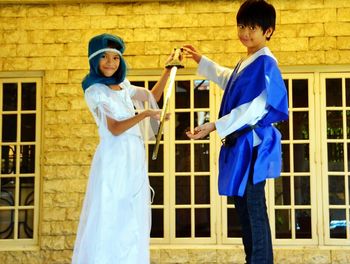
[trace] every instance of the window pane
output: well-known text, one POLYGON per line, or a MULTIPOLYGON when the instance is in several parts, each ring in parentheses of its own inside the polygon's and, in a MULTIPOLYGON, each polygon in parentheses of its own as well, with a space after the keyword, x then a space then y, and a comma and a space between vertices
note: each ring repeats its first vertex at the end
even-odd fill
POLYGON ((16 173, 16 149, 17 149, 16 145, 10 145, 8 146, 2 146, 1 159, 1 174, 9 174, 16 173))
POLYGON ((327 144, 328 152, 328 171, 344 171, 344 157, 343 144, 341 143, 329 143, 327 144))
POLYGON ((308 172, 309 170, 309 144, 294 144, 294 171, 297 172, 308 172))
POLYGON ((17 110, 17 106, 18 96, 17 98, 18 90, 17 83, 4 83, 3 86, 3 95, 2 93, 3 99, 3 111, 15 111, 17 110))
POLYGON ((35 171, 35 145, 24 145, 19 149, 21 149, 20 158, 20 172, 23 173, 34 173, 35 171))
POLYGON ((176 176, 176 204, 190 204, 191 202, 191 185, 190 187, 191 178, 188 176, 176 176))
POLYGON ((20 205, 28 206, 29 205, 34 205, 34 177, 21 177, 20 180, 20 186, 19 197, 20 205))
POLYGON ((176 167, 176 172, 189 172, 190 170, 190 157, 191 159, 190 150, 190 145, 188 144, 176 144, 176 148, 175 146, 176 152, 176 161, 175 159, 176 167))
POLYGON ((282 172, 290 172, 290 148, 289 144, 282 144, 282 172))
POLYGON ((10 177, 12 178, 0 178, 0 206, 14 206, 16 201, 15 200, 16 198, 15 194, 16 178, 10 177))
POLYGON ((350 79, 348 78, 345 79, 346 93, 346 106, 350 106, 350 79))
POLYGON ((35 141, 35 135, 36 129, 35 125, 36 121, 36 115, 34 114, 22 114, 21 117, 21 140, 22 142, 35 141))
POLYGON ((227 211, 227 218, 228 228, 228 232, 227 236, 230 237, 242 237, 241 225, 240 224, 237 212, 235 208, 228 208, 227 211))
POLYGON ((338 78, 339 79, 326 79, 326 106, 342 106, 342 79, 338 78))
POLYGON ((17 140, 17 115, 13 114, 5 115, 4 113, 2 116, 2 142, 16 142, 17 140))
POLYGON ((191 237, 191 209, 176 209, 176 237, 191 237))
POLYGON ((209 161, 210 163, 209 154, 209 144, 206 144, 202 143, 200 144, 196 144, 194 145, 195 157, 195 170, 196 172, 209 171, 209 161))
MULTIPOLYGON (((209 122, 210 118, 210 112, 202 111, 197 111, 199 112, 194 112, 194 127, 200 126, 201 125, 207 122, 209 122)), ((209 139, 210 137, 209 133, 206 137, 202 138, 203 139, 209 139)))
POLYGON ((292 94, 293 102, 293 106, 294 108, 301 107, 308 107, 308 80, 306 79, 302 80, 298 80, 294 79, 293 81, 292 79, 293 95, 292 94))
POLYGON ((329 181, 328 185, 329 189, 329 204, 332 205, 341 205, 345 204, 345 184, 344 177, 342 176, 330 176, 328 177, 329 181))
POLYGON ((345 209, 330 209, 330 221, 329 225, 330 231, 330 238, 346 238, 346 226, 347 228, 346 221, 346 213, 345 209))
POLYGON ((164 192, 163 177, 161 176, 151 176, 149 177, 150 181, 150 185, 154 190, 155 193, 154 194, 153 203, 151 204, 156 205, 160 205, 164 204, 164 192))
POLYGON ((198 204, 210 204, 210 177, 208 176, 195 176, 195 203, 198 204))
POLYGON ((13 239, 14 237, 14 210, 0 210, 0 239, 13 239))
POLYGON ((293 115, 293 138, 296 139, 309 139, 309 121, 308 112, 294 112, 293 115))
POLYGON ((289 122, 287 121, 282 121, 284 122, 280 122, 276 124, 275 123, 275 127, 281 132, 282 138, 284 140, 288 140, 290 136, 289 135, 289 122))
POLYGON ((274 180, 275 188, 275 204, 278 205, 290 205, 291 203, 290 183, 290 177, 288 176, 282 176, 274 180))
POLYGON ((296 238, 312 238, 311 221, 311 210, 307 209, 303 209, 299 210, 297 209, 295 210, 296 228, 296 238))
POLYGON ((36 83, 22 83, 22 110, 35 110, 36 108, 36 83))
POLYGON ((190 114, 189 112, 185 112, 183 113, 176 113, 175 116, 175 124, 176 128, 175 129, 176 133, 175 138, 177 140, 187 140, 189 139, 186 134, 186 131, 188 131, 190 127, 190 114))
POLYGON ((194 80, 194 107, 197 108, 209 108, 209 81, 207 80, 194 80))
POLYGON ((152 224, 151 233, 151 237, 156 238, 160 238, 164 237, 164 210, 162 209, 158 209, 152 208, 152 224))
POLYGON ((154 160, 152 159, 152 155, 154 150, 155 144, 149 144, 148 151, 148 171, 151 172, 163 172, 164 155, 163 148, 163 144, 160 144, 159 146, 157 158, 158 159, 154 160))
POLYGON ((33 218, 34 213, 33 209, 30 209, 26 210, 19 210, 18 234, 18 238, 33 238, 33 230, 34 216, 33 218))
POLYGON ((295 176, 294 179, 294 188, 295 204, 298 205, 309 205, 311 204, 310 197, 310 177, 306 176, 295 176))
POLYGON ((327 138, 332 139, 342 139, 343 137, 343 116, 342 111, 327 111, 327 138))
POLYGON ((210 237, 210 209, 208 208, 201 208, 199 209, 195 209, 195 236, 198 237, 210 237))
POLYGON ((190 108, 190 98, 191 100, 190 93, 190 81, 176 81, 175 84, 176 88, 175 89, 176 93, 175 98, 175 107, 178 108, 190 108))
POLYGON ((276 238, 290 238, 292 237, 291 228, 291 213, 289 209, 277 209, 279 210, 275 210, 275 222, 276 234, 276 238))

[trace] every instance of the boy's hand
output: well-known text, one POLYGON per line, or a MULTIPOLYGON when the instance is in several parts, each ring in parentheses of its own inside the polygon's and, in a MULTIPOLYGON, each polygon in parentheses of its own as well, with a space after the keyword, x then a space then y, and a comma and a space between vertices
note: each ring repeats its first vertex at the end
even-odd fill
POLYGON ((200 62, 202 56, 193 46, 189 44, 185 44, 183 47, 183 49, 185 53, 185 57, 187 58, 191 58, 198 63, 200 62))
POLYGON ((191 131, 187 131, 186 134, 190 139, 200 139, 206 137, 208 134, 216 129, 215 127, 215 123, 211 122, 209 123, 204 123, 204 124, 199 126, 195 128, 193 134, 191 131))

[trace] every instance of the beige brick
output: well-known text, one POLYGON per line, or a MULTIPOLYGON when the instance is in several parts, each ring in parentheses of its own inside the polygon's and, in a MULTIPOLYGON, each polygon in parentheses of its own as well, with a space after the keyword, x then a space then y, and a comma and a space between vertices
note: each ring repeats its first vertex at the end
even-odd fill
MULTIPOLYGON (((82 38, 82 34, 80 30, 56 30, 54 31, 50 31, 50 34, 54 39, 56 43, 75 43, 75 45, 84 46, 86 46, 81 44, 82 38)), ((87 47, 85 47, 85 50, 87 50, 87 47)))
POLYGON ((158 28, 167 28, 172 26, 173 22, 173 16, 166 14, 167 15, 162 14, 155 16, 146 14, 145 17, 145 27, 158 28))
POLYGON ((0 17, 25 17, 27 13, 27 9, 26 6, 20 5, 0 5, 0 17))
POLYGON ((48 110, 55 111, 60 110, 60 111, 64 110, 68 110, 69 108, 69 104, 70 98, 66 97, 53 97, 55 98, 50 98, 46 100, 45 100, 44 104, 46 109, 48 110))
POLYGON ((342 22, 334 22, 332 23, 325 23, 325 31, 326 35, 331 36, 349 36, 350 34, 350 23, 342 22))
POLYGON ((233 12, 231 13, 226 13, 222 15, 225 17, 225 26, 233 26, 231 27, 236 28, 237 24, 236 23, 236 16, 233 12))
POLYGON ((212 53, 221 53, 225 52, 225 41, 202 41, 201 40, 200 45, 198 48, 205 54, 212 53))
POLYGON ((60 221, 58 222, 52 222, 50 223, 51 227, 51 235, 66 235, 64 236, 75 234, 75 233, 77 229, 77 222, 75 221, 63 221, 65 222, 60 221))
POLYGON ((119 28, 143 28, 145 25, 145 19, 144 15, 125 15, 119 17, 119 28))
POLYGON ((157 1, 153 1, 155 2, 137 2, 133 4, 133 12, 136 14, 159 14, 159 2, 157 1))
POLYGON ((46 83, 68 83, 68 70, 49 70, 45 72, 45 79, 46 83))
POLYGON ((28 36, 27 31, 21 30, 15 30, 17 31, 11 30, 6 30, 2 33, 7 37, 2 38, 2 43, 9 44, 14 44, 21 43, 21 44, 29 42, 28 41, 28 36))
POLYGON ((91 28, 102 29, 111 29, 118 28, 119 22, 119 17, 115 16, 93 16, 92 19, 91 28))
POLYGON ((350 62, 350 51, 341 51, 341 52, 337 50, 334 51, 330 50, 331 51, 326 51, 326 64, 349 64, 350 62))
POLYGON ((80 216, 81 210, 80 208, 67 208, 67 220, 69 220, 78 221, 80 216))
POLYGON ((158 249, 152 249, 151 247, 150 252, 150 260, 151 264, 154 263, 161 263, 160 252, 162 250, 158 249))
MULTIPOLYGON (((217 35, 217 29, 210 27, 196 27, 192 28, 187 28, 186 30, 187 40, 191 41, 196 40, 214 40, 216 35, 221 36, 222 36, 226 33, 222 30, 220 29, 217 35)), ((223 38, 218 38, 221 39, 225 39, 223 38)))
POLYGON ((304 9, 311 9, 324 8, 323 1, 317 0, 310 0, 306 1, 302 0, 276 0, 276 3, 274 2, 275 7, 279 9, 285 10, 304 9))
POLYGON ((279 252, 275 254, 274 259, 276 263, 283 263, 287 264, 298 263, 299 264, 303 263, 303 250, 297 250, 281 249, 277 251, 279 252))
POLYGON ((3 62, 2 69, 5 71, 9 71, 28 70, 28 60, 25 58, 14 58, 8 57, 10 58, 6 58, 3 62))
MULTIPOLYGON (((80 9, 81 14, 85 16, 104 16, 106 13, 106 5, 101 3, 102 4, 96 3, 90 3, 88 4, 81 4, 80 9)), ((91 19, 95 19, 94 17, 91 19)))
POLYGON ((186 29, 179 28, 175 28, 173 29, 160 29, 160 39, 164 41, 183 41, 187 39, 186 34, 186 29))
POLYGON ((245 46, 237 39, 233 40, 229 40, 225 41, 224 48, 225 46, 225 52, 228 53, 247 52, 247 50, 245 46))
POLYGON ((215 249, 189 249, 188 251, 189 259, 192 261, 190 262, 201 263, 216 263, 217 258, 217 254, 215 249))
POLYGON ((59 193, 55 194, 52 200, 53 204, 52 205, 53 207, 68 208, 76 208, 78 205, 79 199, 78 194, 72 193, 68 195, 66 194, 68 193, 62 192, 64 193, 59 193))
POLYGON ((245 255, 243 249, 239 248, 234 248, 230 249, 218 249, 217 252, 217 261, 218 263, 227 264, 233 264, 244 263, 245 257, 245 255))
POLYGON ((281 39, 281 51, 303 51, 308 50, 308 38, 285 38, 281 39))
POLYGON ((28 64, 27 68, 30 70, 54 70, 55 68, 55 58, 51 57, 30 57, 32 58, 27 58, 27 64, 28 64))
POLYGON ((171 46, 171 42, 165 41, 159 41, 155 42, 145 42, 145 54, 148 55, 153 55, 166 54, 170 54, 171 50, 172 52, 171 46))
POLYGON ((335 37, 312 37, 314 38, 310 38, 309 43, 310 50, 329 50, 336 49, 337 43, 337 41, 335 37))
POLYGON ((337 250, 331 250, 331 258, 332 264, 339 264, 350 263, 350 252, 347 250, 339 250, 335 249, 337 250))
POLYGON ((65 22, 63 17, 49 16, 51 17, 28 17, 24 19, 19 19, 18 22, 19 23, 18 27, 21 29, 33 30, 42 29, 60 29, 64 28, 69 25, 65 22))
POLYGON ((200 18, 200 15, 196 14, 176 14, 172 15, 172 27, 194 27, 198 26, 200 20, 201 22, 202 20, 202 18, 200 18))
POLYGON ((69 29, 67 30, 76 29, 89 29, 90 27, 90 23, 93 18, 81 16, 68 16, 63 18, 64 20, 64 24, 65 26, 58 29, 69 29))
POLYGON ((71 251, 74 247, 75 239, 76 239, 76 235, 74 234, 72 235, 66 235, 65 238, 65 248, 67 249, 71 249, 71 251))
POLYGON ((127 48, 125 52, 125 58, 127 62, 128 60, 128 56, 140 55, 144 55, 145 53, 145 42, 130 42, 126 44, 127 48))
POLYGON ((325 58, 325 51, 301 51, 296 53, 296 58, 298 66, 299 65, 315 65, 324 64, 326 59, 325 58))
MULTIPOLYGON (((337 10, 335 8, 329 9, 321 8, 323 9, 314 9, 308 10, 308 18, 309 18, 308 22, 311 23, 322 23, 327 22, 336 21, 337 14, 337 10)), ((338 10, 338 14, 339 16, 339 12, 338 10)))
POLYGON ((208 13, 227 12, 236 12, 241 4, 237 1, 226 1, 222 0, 214 1, 202 1, 196 0, 194 1, 186 1, 185 6, 186 4, 186 12, 189 13, 208 13))
POLYGON ((221 26, 225 25, 225 16, 224 16, 221 14, 202 14, 199 18, 198 25, 202 27, 209 27, 221 26))
POLYGON ((67 250, 64 250, 50 251, 50 253, 47 260, 44 261, 47 261, 42 263, 62 264, 66 264, 71 263, 72 251, 71 249, 67 250))
POLYGON ((337 40, 337 48, 342 50, 343 49, 350 49, 350 37, 338 37, 337 40))
MULTIPOLYGON (((346 22, 350 21, 350 8, 339 8, 337 11, 337 20, 340 21, 348 21, 346 22)), ((336 19, 332 20, 335 21, 335 20, 336 19)))
POLYGON ((326 8, 335 7, 337 8, 350 7, 350 2, 347 0, 324 0, 324 7, 326 8))
POLYGON ((16 18, 2 17, 0 17, 0 29, 3 30, 19 30, 24 29, 26 28, 21 28, 19 27, 21 19, 22 20, 24 20, 24 18, 20 19, 16 18))
POLYGON ((236 39, 237 37, 237 31, 236 27, 231 27, 231 26, 229 27, 223 27, 211 28, 213 32, 214 36, 214 39, 221 40, 227 40, 236 39))
POLYGON ((288 10, 284 11, 281 11, 281 24, 295 24, 308 23, 308 10, 288 10))
POLYGON ((184 3, 179 1, 164 1, 166 2, 161 1, 160 3, 159 1, 159 10, 160 14, 183 14, 186 12, 186 8, 184 3))
POLYGON ((56 95, 60 97, 63 96, 71 96, 69 97, 77 96, 82 97, 83 93, 82 88, 80 83, 78 84, 59 84, 55 87, 57 87, 56 91, 56 95))
POLYGON ((297 63, 296 56, 296 52, 290 52, 280 51, 276 51, 278 52, 274 52, 274 54, 278 60, 279 61, 279 65, 296 65, 297 63))
POLYGON ((69 79, 71 84, 79 84, 80 89, 81 87, 81 83, 83 79, 86 75, 88 72, 88 62, 86 57, 86 69, 82 70, 69 70, 69 79))
MULTIPOLYGON (((134 37, 134 41, 140 41, 138 42, 145 41, 158 41, 159 39, 159 29, 157 28, 136 28, 134 31, 135 36, 134 37)), ((130 44, 131 43, 128 43, 128 49, 130 44)), ((143 52, 144 55, 144 50, 142 50, 143 52)), ((130 54, 129 52, 128 54, 130 54)), ((130 53, 130 50, 129 51, 130 53)))
POLYGON ((304 251, 303 258, 304 258, 303 263, 308 264, 331 264, 331 254, 330 250, 322 250, 312 249, 308 249, 304 251))
MULTIPOLYGON (((42 218, 45 221, 61 221, 65 220, 66 213, 66 209, 62 208, 45 208, 41 210, 42 218)), ((44 225, 47 223, 45 222, 41 223, 44 225)))
POLYGON ((133 4, 131 3, 124 3, 122 4, 118 3, 112 4, 114 3, 111 3, 107 5, 106 15, 124 15, 128 14, 129 15, 133 14, 133 4))
POLYGON ((41 239, 41 245, 43 249, 57 250, 61 250, 64 249, 65 239, 65 237, 63 236, 43 236, 41 239))
POLYGON ((44 112, 44 116, 45 124, 57 124, 57 111, 52 111, 48 110, 44 112))
POLYGON ((4 44, 6 45, 1 45, 0 53, 0 57, 6 57, 4 58, 12 57, 16 57, 16 47, 18 47, 14 44, 4 44))
POLYGON ((55 96, 56 94, 56 84, 52 83, 45 83, 43 91, 43 96, 46 98, 51 98, 55 96))
POLYGON ((86 69, 88 68, 88 64, 87 57, 83 55, 75 57, 56 57, 55 60, 55 68, 59 70, 66 70, 64 69, 73 70, 81 70, 86 69))
POLYGON ((304 26, 299 27, 298 37, 310 37, 319 36, 323 36, 325 35, 324 24, 318 23, 316 24, 309 24, 308 27, 304 27, 304 26))
POLYGON ((39 57, 58 56, 62 56, 63 52, 63 44, 18 44, 17 47, 17 54, 18 56, 31 57, 39 57))
POLYGON ((50 30, 29 30, 31 31, 27 31, 28 36, 27 41, 29 43, 41 44, 44 43, 57 43, 56 38, 55 39, 56 34, 54 34, 54 31, 50 30))
POLYGON ((70 16, 80 14, 80 4, 67 4, 61 3, 63 4, 55 5, 54 6, 54 15, 57 16, 70 16))
POLYGON ((118 28, 116 29, 108 31, 112 34, 119 36, 125 41, 134 41, 134 29, 128 29, 126 28, 122 29, 118 28))
MULTIPOLYGON (((85 179, 69 179, 65 180, 63 179, 61 180, 53 180, 47 181, 43 183, 43 192, 46 193, 66 193, 67 197, 68 196, 72 193, 81 192, 79 193, 85 192, 86 183, 87 183, 85 179)), ((65 213, 65 210, 61 210, 61 208, 57 208, 55 209, 59 210, 60 218, 55 220, 62 220, 62 214, 65 213)), ((52 154, 57 156, 57 158, 61 157, 63 153, 55 152, 57 153, 52 153, 52 154)), ((45 220, 50 220, 51 218, 49 219, 45 218, 45 220)))
POLYGON ((70 104, 70 109, 73 110, 77 110, 86 109, 86 103, 83 97, 75 97, 77 98, 72 98, 70 101, 69 106, 70 104))
POLYGON ((162 249, 160 253, 160 259, 161 259, 163 263, 187 263, 190 261, 189 256, 188 250, 186 249, 171 249, 173 250, 166 249, 162 249))
POLYGON ((44 17, 53 16, 54 14, 54 9, 52 5, 31 5, 33 6, 28 6, 27 11, 27 17, 44 17))

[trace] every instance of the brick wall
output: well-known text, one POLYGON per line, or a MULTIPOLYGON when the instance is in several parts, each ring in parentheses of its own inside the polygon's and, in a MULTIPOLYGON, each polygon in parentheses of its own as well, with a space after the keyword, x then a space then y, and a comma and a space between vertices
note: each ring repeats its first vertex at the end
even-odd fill
MULTIPOLYGON (((202 52, 222 64, 232 66, 245 51, 236 37, 235 17, 240 1, 182 0, 184 1, 157 1, 151 2, 105 4, 101 1, 97 3, 78 4, 73 1, 65 1, 65 4, 45 3, 39 5, 31 4, 0 4, 0 72, 44 70, 43 87, 43 132, 41 208, 40 212, 39 241, 40 251, 0 251, 0 263, 70 263, 70 259, 92 154, 98 141, 95 126, 85 104, 80 83, 88 69, 87 52, 87 41, 94 35, 107 32, 122 36, 126 42, 127 46, 125 57, 131 69, 146 69, 161 68, 172 48, 187 43, 192 43, 202 52)), ((272 0, 277 10, 277 27, 269 46, 279 60, 281 65, 315 65, 350 64, 350 0, 272 0)), ((278 250, 276 257, 279 263, 350 263, 349 253, 345 251, 315 249, 310 251, 294 251, 278 250), (295 256, 293 262, 288 261, 284 256, 295 256)), ((160 263, 161 259, 167 263, 203 263, 203 251, 183 250, 166 250, 154 249, 152 253, 153 263, 160 263)), ((243 263, 242 249, 233 250, 204 250, 210 263, 243 263)), ((186 62, 186 67, 194 67, 193 62, 186 62)))

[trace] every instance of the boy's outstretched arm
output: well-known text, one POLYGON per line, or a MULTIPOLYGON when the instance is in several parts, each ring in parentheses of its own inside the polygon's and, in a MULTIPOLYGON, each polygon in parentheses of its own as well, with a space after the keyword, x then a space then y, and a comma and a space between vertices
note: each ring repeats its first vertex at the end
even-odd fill
POLYGON ((202 57, 202 53, 201 55, 193 46, 189 44, 186 44, 183 47, 184 52, 185 50, 185 57, 188 58, 192 58, 195 62, 199 63, 202 57))
POLYGON ((213 122, 208 122, 196 127, 195 128, 193 134, 191 131, 187 131, 186 134, 190 139, 200 139, 205 137, 211 132, 215 130, 216 130, 215 123, 213 122))

